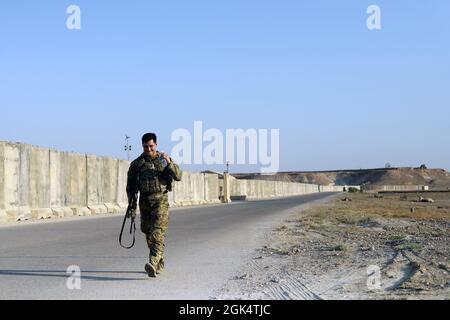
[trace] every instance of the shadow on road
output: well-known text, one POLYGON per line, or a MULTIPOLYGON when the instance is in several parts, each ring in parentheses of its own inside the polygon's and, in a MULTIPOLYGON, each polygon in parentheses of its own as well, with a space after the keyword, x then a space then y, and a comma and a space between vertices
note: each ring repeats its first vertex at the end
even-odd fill
MULTIPOLYGON (((145 272, 131 271, 82 271, 81 276, 81 280, 102 281, 137 281, 148 280, 147 274, 145 272), (130 274, 141 275, 144 277, 137 278, 115 277, 108 276, 88 275, 85 274, 130 274)), ((72 276, 65 271, 55 270, 0 270, 0 276, 14 276, 37 277, 47 277, 68 278, 72 276)))

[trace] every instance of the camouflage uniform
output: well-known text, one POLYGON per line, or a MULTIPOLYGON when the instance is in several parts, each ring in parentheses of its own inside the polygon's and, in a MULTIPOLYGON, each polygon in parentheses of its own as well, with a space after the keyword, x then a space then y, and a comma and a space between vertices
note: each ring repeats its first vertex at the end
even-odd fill
POLYGON ((182 177, 182 172, 177 164, 172 161, 170 165, 164 160, 159 152, 154 159, 148 155, 144 154, 131 163, 128 175, 127 190, 129 203, 140 192, 139 205, 141 216, 141 230, 146 236, 148 246, 150 250, 150 256, 149 263, 153 269, 159 273, 164 267, 165 236, 167 231, 169 220, 169 207, 168 194, 171 190, 172 180, 180 181, 182 177))

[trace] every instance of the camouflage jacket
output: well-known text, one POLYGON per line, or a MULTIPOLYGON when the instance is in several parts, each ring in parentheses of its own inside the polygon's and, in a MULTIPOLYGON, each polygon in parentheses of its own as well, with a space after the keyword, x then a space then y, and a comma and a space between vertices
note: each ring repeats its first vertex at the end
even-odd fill
POLYGON ((178 165, 174 163, 171 158, 171 163, 168 165, 166 161, 158 151, 158 157, 153 158, 143 153, 142 155, 131 163, 128 173, 127 188, 126 187, 129 202, 136 196, 139 191, 142 194, 149 194, 166 193, 172 191, 172 181, 181 181, 182 177, 182 172, 178 165))

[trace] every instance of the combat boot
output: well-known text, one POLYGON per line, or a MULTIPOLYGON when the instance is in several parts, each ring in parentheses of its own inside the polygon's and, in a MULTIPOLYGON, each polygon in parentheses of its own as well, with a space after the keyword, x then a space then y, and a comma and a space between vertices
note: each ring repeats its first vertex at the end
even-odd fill
POLYGON ((150 263, 147 263, 145 267, 145 271, 147 272, 148 276, 152 278, 156 278, 158 273, 157 272, 159 264, 161 260, 154 256, 153 257, 150 253, 149 262, 150 263))
POLYGON ((156 268, 152 265, 149 263, 148 262, 145 266, 145 270, 147 274, 150 278, 156 278, 157 276, 156 268))
POLYGON ((163 258, 162 258, 158 264, 156 269, 156 273, 157 275, 161 274, 164 270, 165 268, 165 262, 163 258))

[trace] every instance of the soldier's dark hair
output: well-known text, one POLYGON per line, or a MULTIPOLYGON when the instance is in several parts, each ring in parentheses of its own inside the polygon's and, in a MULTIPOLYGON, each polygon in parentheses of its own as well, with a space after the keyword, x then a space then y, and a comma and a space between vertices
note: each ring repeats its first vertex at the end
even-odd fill
POLYGON ((143 135, 142 139, 142 143, 144 144, 152 140, 156 143, 157 143, 157 138, 156 134, 152 133, 147 133, 143 135))

